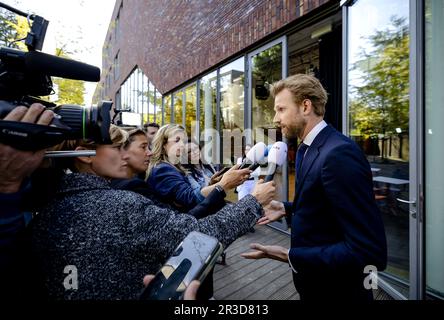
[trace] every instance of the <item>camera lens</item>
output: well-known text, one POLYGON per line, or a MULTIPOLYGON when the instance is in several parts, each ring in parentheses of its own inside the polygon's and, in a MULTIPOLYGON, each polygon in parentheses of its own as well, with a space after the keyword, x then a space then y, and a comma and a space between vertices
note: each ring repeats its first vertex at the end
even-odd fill
POLYGON ((70 128, 72 134, 71 138, 76 139, 85 139, 92 140, 100 144, 107 144, 111 143, 109 135, 109 129, 111 121, 110 116, 110 111, 112 106, 112 102, 104 101, 98 107, 94 106, 89 108, 75 105, 62 105, 55 108, 53 111, 61 117, 60 121, 57 125, 63 124, 70 128))

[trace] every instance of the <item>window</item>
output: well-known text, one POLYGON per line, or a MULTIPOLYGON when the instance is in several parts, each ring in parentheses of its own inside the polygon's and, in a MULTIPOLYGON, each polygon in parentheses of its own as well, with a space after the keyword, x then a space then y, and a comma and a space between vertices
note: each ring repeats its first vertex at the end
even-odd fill
MULTIPOLYGON (((140 118, 140 124, 148 122, 154 122, 155 113, 154 105, 156 98, 161 106, 162 97, 159 92, 158 97, 157 99, 154 93, 158 92, 154 86, 149 80, 149 79, 140 68, 136 68, 122 85, 120 89, 120 104, 122 105, 122 109, 135 115, 125 117, 128 119, 133 119, 140 118)), ((162 109, 159 107, 160 117, 160 122, 162 109)))
POLYGON ((149 107, 148 112, 148 122, 150 123, 155 122, 155 98, 156 90, 152 82, 150 81, 149 83, 148 100, 149 107))
POLYGON ((183 91, 181 90, 177 92, 176 92, 173 97, 174 109, 174 123, 178 124, 183 126, 183 91))
POLYGON ((204 142, 206 146, 202 152, 203 157, 205 161, 214 164, 219 164, 219 143, 216 122, 217 96, 217 72, 215 71, 203 77, 200 82, 200 125, 200 140, 204 142))
POLYGON ((170 124, 171 122, 171 95, 169 95, 164 97, 164 124, 170 124))
POLYGON ((242 157, 242 133, 244 129, 244 65, 245 63, 243 57, 219 69, 220 71, 220 111, 222 144, 222 160, 224 164, 235 162, 235 158, 242 157))
POLYGON ((196 125, 197 119, 196 115, 197 109, 197 90, 196 85, 191 85, 185 89, 185 127, 188 137, 192 137, 196 140, 196 136, 197 130, 196 125))
POLYGON ((120 64, 119 57, 119 52, 115 55, 113 67, 114 71, 114 81, 118 81, 118 80, 120 76, 120 67, 119 62, 120 64))
MULTIPOLYGON (((399 281, 392 283, 403 295, 409 289, 405 287, 409 280, 410 261, 409 242, 409 206, 395 199, 409 199, 410 180, 409 163, 409 96, 410 92, 409 83, 409 0, 393 0, 389 2, 380 0, 359 0, 349 8, 348 55, 348 134, 363 150, 371 166, 374 184, 375 198, 382 214, 387 237, 388 251, 388 265, 385 272, 399 281)), ((437 174, 436 167, 433 174, 437 174)))
POLYGON ((116 94, 115 108, 116 110, 120 110, 122 109, 121 102, 121 90, 118 90, 116 94))
POLYGON ((162 125, 162 96, 160 92, 156 89, 155 92, 155 111, 154 109, 155 117, 155 122, 160 125, 162 125))
POLYGON ((114 33, 114 40, 117 41, 119 36, 120 30, 119 31, 120 25, 120 12, 122 7, 120 7, 115 20, 114 33))

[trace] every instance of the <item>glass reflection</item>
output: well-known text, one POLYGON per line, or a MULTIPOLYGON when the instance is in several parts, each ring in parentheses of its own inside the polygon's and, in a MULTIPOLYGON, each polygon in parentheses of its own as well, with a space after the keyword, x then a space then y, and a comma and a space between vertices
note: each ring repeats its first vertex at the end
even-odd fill
MULTIPOLYGON (((275 127, 273 123, 273 119, 275 114, 274 109, 274 99, 270 96, 269 85, 281 79, 282 79, 282 44, 280 43, 259 53, 251 58, 252 82, 251 94, 252 110, 252 116, 253 144, 262 141, 266 144, 272 144, 278 141, 282 141, 282 135, 280 129, 275 127)), ((274 178, 277 188, 277 200, 285 200, 286 196, 283 191, 283 185, 282 168, 279 168, 277 173, 274 178)))
POLYGON ((443 84, 444 80, 444 65, 441 60, 444 55, 444 38, 441 33, 444 28, 444 2, 440 0, 425 0, 425 104, 426 108, 425 115, 425 195, 425 216, 425 232, 426 286, 429 293, 444 299, 444 252, 442 248, 444 241, 444 218, 444 172, 441 167, 444 156, 443 142, 444 138, 444 127, 441 122, 444 117, 444 109, 442 105, 444 98, 443 84))
POLYGON ((183 126, 183 91, 179 91, 174 94, 174 101, 173 99, 174 107, 174 123, 178 124, 183 126))
POLYGON ((409 280, 409 206, 396 201, 396 198, 409 199, 409 38, 409 0, 384 1, 380 0, 361 0, 349 8, 350 21, 348 35, 349 46, 348 83, 349 133, 352 139, 358 143, 364 151, 370 163, 373 174, 375 196, 384 220, 388 244, 388 263, 387 272, 405 282, 409 280))
POLYGON ((162 125, 162 96, 160 92, 156 89, 155 92, 156 96, 155 94, 155 122, 160 125, 162 125))
POLYGON ((200 131, 201 141, 205 142, 208 147, 208 149, 203 150, 203 156, 205 161, 214 164, 219 164, 219 153, 217 140, 216 113, 216 109, 217 101, 216 97, 217 81, 217 72, 215 71, 202 78, 200 84, 200 131))
POLYGON ((164 124, 170 124, 171 122, 171 95, 168 95, 164 97, 164 124))
POLYGON ((197 141, 198 141, 197 137, 195 135, 197 131, 196 130, 196 119, 197 121, 196 114, 197 108, 196 85, 188 86, 185 90, 186 99, 185 118, 185 127, 188 137, 192 137, 192 133, 194 134, 193 138, 197 141))
POLYGON ((242 133, 244 129, 244 86, 245 76, 244 71, 245 65, 244 58, 241 58, 225 66, 220 69, 220 113, 222 137, 222 163, 227 164, 233 164, 237 158, 242 157, 242 133))

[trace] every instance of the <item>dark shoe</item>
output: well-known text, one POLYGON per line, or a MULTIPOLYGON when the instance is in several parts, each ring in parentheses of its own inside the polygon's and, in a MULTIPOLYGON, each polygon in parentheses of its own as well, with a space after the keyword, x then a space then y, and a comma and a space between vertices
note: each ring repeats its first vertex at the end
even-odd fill
POLYGON ((226 265, 226 255, 225 250, 221 255, 221 261, 216 261, 216 264, 225 265, 226 265))

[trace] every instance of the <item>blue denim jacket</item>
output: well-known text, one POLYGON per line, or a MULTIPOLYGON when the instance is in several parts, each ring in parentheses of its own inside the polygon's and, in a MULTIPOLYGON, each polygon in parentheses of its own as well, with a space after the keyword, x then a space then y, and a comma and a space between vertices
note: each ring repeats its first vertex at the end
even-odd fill
POLYGON ((211 178, 215 172, 214 168, 210 165, 202 165, 202 167, 198 168, 194 166, 190 166, 185 168, 189 170, 190 170, 190 174, 187 174, 186 177, 192 188, 196 196, 199 197, 201 196, 201 189, 207 186, 211 178))
POLYGON ((147 181, 157 197, 162 201, 175 205, 180 211, 189 211, 206 198, 204 196, 194 190, 187 178, 172 165, 168 163, 161 163, 155 167, 154 167, 147 181))

